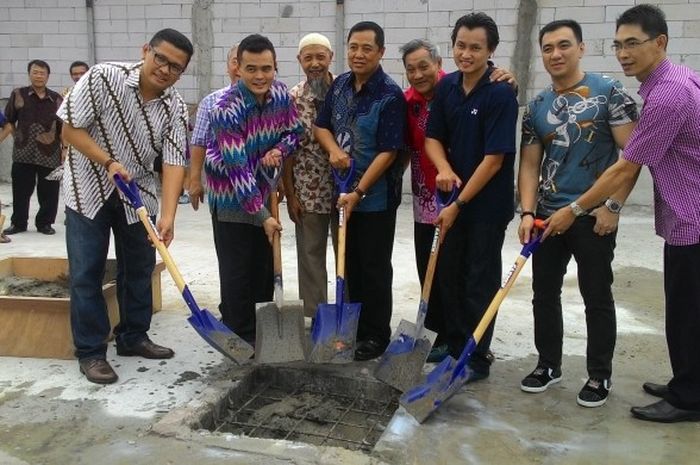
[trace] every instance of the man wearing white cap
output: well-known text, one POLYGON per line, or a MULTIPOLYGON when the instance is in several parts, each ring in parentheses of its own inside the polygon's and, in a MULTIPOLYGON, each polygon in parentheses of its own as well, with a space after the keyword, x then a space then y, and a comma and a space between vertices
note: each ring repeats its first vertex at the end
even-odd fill
POLYGON ((332 47, 328 38, 320 33, 311 33, 304 36, 299 43, 297 59, 307 78, 291 89, 290 93, 296 104, 299 117, 304 129, 304 136, 298 149, 284 164, 284 182, 289 216, 295 224, 299 281, 299 295, 304 302, 305 316, 314 317, 318 304, 327 302, 327 285, 326 254, 329 226, 337 231, 337 216, 331 215, 333 208, 333 181, 328 153, 323 150, 313 135, 312 127, 334 77, 328 70, 333 57, 332 47))

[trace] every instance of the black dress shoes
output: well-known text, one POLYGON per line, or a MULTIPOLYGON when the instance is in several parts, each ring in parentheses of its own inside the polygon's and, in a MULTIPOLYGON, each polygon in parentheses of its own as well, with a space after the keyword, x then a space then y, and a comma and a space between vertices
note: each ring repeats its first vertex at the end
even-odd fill
POLYGON ((85 375, 87 379, 91 382, 99 384, 111 384, 117 381, 118 377, 108 362, 103 359, 88 359, 79 361, 80 372, 85 375))
POLYGON ((19 233, 26 232, 28 228, 24 227, 19 227, 13 224, 12 225, 4 230, 3 233, 7 235, 11 235, 19 233))
POLYGON ((661 400, 653 404, 643 407, 632 407, 631 412, 633 416, 639 419, 647 421, 666 423, 672 423, 686 421, 700 421, 700 410, 688 410, 676 408, 665 400, 661 400))
POLYGON ((669 390, 667 385, 647 382, 642 385, 644 391, 649 394, 656 397, 663 398, 668 394, 669 390))
POLYGON ((49 225, 45 225, 43 226, 37 227, 37 231, 43 234, 48 235, 54 235, 56 232, 54 228, 53 228, 49 225))
POLYGON ((359 342, 356 350, 354 356, 354 361, 365 361, 374 359, 378 357, 383 354, 388 344, 384 344, 375 339, 369 339, 364 341, 359 342))
POLYGON ((149 359, 166 359, 174 357, 174 350, 161 346, 154 343, 148 339, 145 339, 128 348, 121 346, 118 343, 116 351, 119 356, 140 356, 149 359))

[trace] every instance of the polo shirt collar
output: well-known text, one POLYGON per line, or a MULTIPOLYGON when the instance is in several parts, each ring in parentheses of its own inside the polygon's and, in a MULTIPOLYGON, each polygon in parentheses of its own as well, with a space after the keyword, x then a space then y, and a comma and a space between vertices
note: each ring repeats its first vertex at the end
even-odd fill
MULTIPOLYGON (((484 86, 491 84, 490 77, 493 70, 493 66, 488 66, 485 72, 470 93, 471 94, 475 91, 484 86)), ((451 84, 462 89, 463 81, 464 76, 462 72, 457 71, 448 76, 451 84)))
MULTIPOLYGON (((51 101, 54 102, 54 97, 53 95, 48 87, 46 87, 45 90, 45 98, 47 98, 51 101)), ((28 95, 37 95, 37 98, 39 98, 34 88, 30 85, 29 87, 28 85, 28 95)))
POLYGON ((639 94, 645 100, 646 100, 650 92, 669 70, 671 69, 672 65, 671 61, 666 57, 647 77, 640 85, 639 94))

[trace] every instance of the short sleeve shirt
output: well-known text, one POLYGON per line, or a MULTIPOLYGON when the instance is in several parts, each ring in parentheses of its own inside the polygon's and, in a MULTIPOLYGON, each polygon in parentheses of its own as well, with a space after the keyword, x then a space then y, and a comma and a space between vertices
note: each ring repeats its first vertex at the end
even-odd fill
POLYGON ((462 208, 461 213, 475 221, 497 223, 507 223, 514 216, 514 177, 515 137, 518 109, 515 93, 508 83, 491 83, 489 79, 490 68, 467 96, 462 85, 464 75, 459 71, 447 75, 438 82, 427 125, 426 137, 438 140, 446 150, 448 163, 465 184, 487 154, 503 154, 504 158, 500 169, 471 201, 462 208))
MULTIPOLYGON (((58 116, 73 127, 86 129, 99 146, 127 169, 139 187, 144 205, 151 216, 158 214, 158 204, 153 166, 156 156, 162 156, 165 164, 183 166, 187 164, 185 154, 187 123, 187 111, 185 103, 176 90, 171 87, 167 89, 158 97, 149 101, 143 101, 139 89, 139 77, 143 62, 135 63, 106 63, 93 66, 73 88, 58 111, 58 116)), ((63 189, 66 206, 92 220, 116 188, 109 178, 106 170, 71 146, 64 166, 63 189)), ((127 207, 126 212, 128 224, 135 224, 139 220, 133 209, 127 207)), ((129 202, 119 193, 125 203, 129 202)))
POLYGON ((62 127, 62 121, 55 115, 63 100, 59 93, 47 88, 45 98, 40 98, 31 86, 13 89, 5 109, 5 116, 8 122, 14 125, 13 161, 17 162, 37 165, 50 168, 57 168, 61 163, 61 150, 60 135, 62 127))
MULTIPOLYGON (((357 93, 354 88, 354 74, 350 72, 338 76, 333 83, 316 121, 317 126, 331 131, 340 147, 353 158, 355 166, 354 185, 358 183, 364 173, 379 153, 403 149, 406 118, 406 105, 401 88, 384 72, 380 66, 357 93)), ((398 159, 372 186, 367 192, 367 196, 355 207, 355 211, 369 212, 384 211, 397 207, 400 201, 401 177, 401 164, 398 159)))
POLYGON ((619 81, 601 74, 586 73, 583 79, 572 87, 563 91, 555 91, 551 85, 544 90, 527 105, 522 124, 522 145, 541 144, 544 150, 538 199, 538 213, 548 216, 558 209, 571 203, 592 186, 597 178, 618 159, 619 151, 612 134, 612 127, 631 123, 639 118, 636 104, 628 92, 619 81))
POLYGON ((334 188, 330 162, 328 153, 324 151, 313 135, 313 124, 317 116, 317 102, 306 81, 302 81, 290 90, 290 94, 295 102, 300 121, 304 131, 299 147, 294 154, 293 176, 294 180, 294 190, 305 212, 321 214, 327 214, 332 211, 334 188))

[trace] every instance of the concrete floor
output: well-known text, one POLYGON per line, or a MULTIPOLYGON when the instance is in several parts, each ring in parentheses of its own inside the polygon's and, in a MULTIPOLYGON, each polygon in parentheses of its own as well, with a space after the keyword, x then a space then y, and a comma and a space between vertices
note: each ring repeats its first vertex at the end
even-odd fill
MULTIPOLYGON (((489 379, 468 385, 421 426, 399 409, 371 456, 339 449, 194 431, 183 427, 177 414, 202 407, 210 396, 231 387, 242 370, 207 346, 186 323, 187 311, 171 279, 163 275, 164 311, 154 316, 151 334, 155 341, 175 348, 175 359, 155 361, 116 356, 113 346, 107 354, 121 378, 116 385, 100 386, 87 382, 79 373, 76 361, 0 357, 0 464, 222 464, 428 464, 562 464, 594 463, 615 464, 696 464, 700 423, 664 425, 636 421, 630 417, 629 407, 655 401, 640 389, 644 380, 665 381, 671 376, 663 332, 662 241, 653 234, 652 212, 648 206, 628 206, 622 218, 615 264, 619 335, 614 362, 614 389, 606 406, 589 410, 576 405, 575 398, 586 377, 584 360, 586 335, 582 305, 572 264, 564 288, 565 326, 563 381, 543 394, 524 394, 519 389, 519 380, 535 366, 530 303, 530 269, 528 265, 502 306, 492 347, 497 357, 489 379)), ((175 241, 170 249, 199 304, 215 311, 218 301, 217 271, 208 213, 185 206, 179 210, 175 241)), ((408 196, 399 211, 394 259, 394 326, 403 318, 414 320, 419 297, 412 247, 412 220, 408 196)), ((0 245, 0 256, 65 256, 62 214, 56 224, 57 236, 47 237, 32 231, 12 237, 12 243, 0 245)), ((283 256, 287 299, 295 298, 296 290, 293 227, 284 214, 283 256)), ((503 252, 504 268, 509 267, 519 251, 513 222, 509 230, 503 252)), ((7 203, 11 197, 9 184, 0 184, 0 199, 7 203)), ((374 365, 355 366, 359 376, 366 376, 374 365)))

